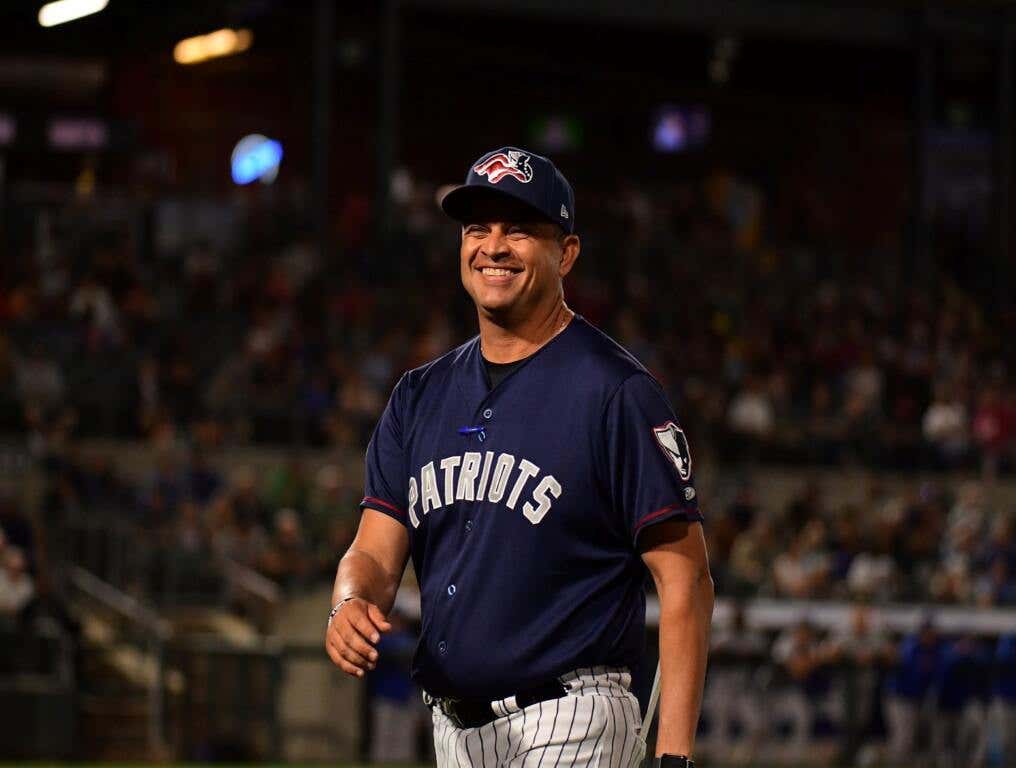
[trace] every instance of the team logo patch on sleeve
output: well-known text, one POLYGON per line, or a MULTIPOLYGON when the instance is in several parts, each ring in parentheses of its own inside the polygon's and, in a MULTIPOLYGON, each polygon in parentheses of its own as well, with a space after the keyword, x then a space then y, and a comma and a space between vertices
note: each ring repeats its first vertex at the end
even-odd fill
POLYGON ((668 422, 662 426, 654 428, 654 434, 659 445, 666 455, 674 465, 681 479, 687 481, 691 475, 691 461, 689 445, 682 429, 673 422, 668 422))

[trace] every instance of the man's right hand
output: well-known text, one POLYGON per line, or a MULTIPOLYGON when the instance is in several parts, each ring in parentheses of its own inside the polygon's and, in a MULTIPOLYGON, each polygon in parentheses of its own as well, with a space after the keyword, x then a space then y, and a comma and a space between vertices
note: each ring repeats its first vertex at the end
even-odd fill
POLYGON ((326 632, 325 643, 326 651, 335 665, 351 676, 362 678, 366 671, 375 669, 378 654, 376 648, 381 633, 389 631, 391 627, 384 614, 377 606, 361 598, 352 598, 344 601, 330 621, 326 632))

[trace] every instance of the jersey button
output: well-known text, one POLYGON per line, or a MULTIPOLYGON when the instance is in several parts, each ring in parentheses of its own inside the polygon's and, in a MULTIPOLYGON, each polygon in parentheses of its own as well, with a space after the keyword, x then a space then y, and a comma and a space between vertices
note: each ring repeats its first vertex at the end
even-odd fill
POLYGON ((447 644, 444 640, 438 642, 438 650, 441 655, 445 655, 447 652, 447 644))
POLYGON ((447 592, 450 597, 455 595, 456 591, 456 587, 455 584, 452 584, 447 587, 447 592))
POLYGON ((488 420, 492 418, 493 414, 493 413, 492 409, 488 408, 484 410, 482 414, 483 418, 488 420))
POLYGON ((465 529, 466 533, 470 533, 473 528, 473 524, 472 520, 467 520, 465 524, 465 529))

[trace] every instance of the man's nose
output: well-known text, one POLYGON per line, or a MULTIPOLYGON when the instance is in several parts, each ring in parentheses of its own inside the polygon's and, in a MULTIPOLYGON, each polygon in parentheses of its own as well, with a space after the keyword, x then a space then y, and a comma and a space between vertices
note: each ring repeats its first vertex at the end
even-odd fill
POLYGON ((493 227, 481 245, 481 254, 489 258, 494 259, 502 257, 508 254, 507 239, 503 230, 499 227, 493 227))

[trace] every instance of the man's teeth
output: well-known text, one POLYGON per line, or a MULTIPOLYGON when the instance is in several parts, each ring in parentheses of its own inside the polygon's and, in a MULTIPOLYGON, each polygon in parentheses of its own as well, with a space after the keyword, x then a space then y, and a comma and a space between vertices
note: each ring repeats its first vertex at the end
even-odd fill
POLYGON ((481 272, 485 275, 496 276, 507 276, 513 274, 511 270, 506 269, 502 268, 484 267, 481 272))

